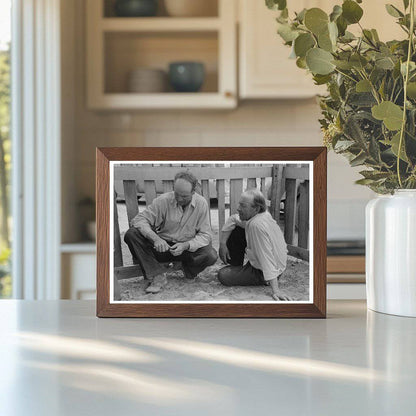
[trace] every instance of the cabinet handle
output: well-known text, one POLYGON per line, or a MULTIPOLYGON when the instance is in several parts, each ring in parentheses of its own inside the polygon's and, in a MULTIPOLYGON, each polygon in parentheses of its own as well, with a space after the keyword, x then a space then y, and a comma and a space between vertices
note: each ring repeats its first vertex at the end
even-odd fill
POLYGON ((224 95, 225 95, 226 98, 233 98, 234 96, 233 92, 229 91, 225 91, 224 95))

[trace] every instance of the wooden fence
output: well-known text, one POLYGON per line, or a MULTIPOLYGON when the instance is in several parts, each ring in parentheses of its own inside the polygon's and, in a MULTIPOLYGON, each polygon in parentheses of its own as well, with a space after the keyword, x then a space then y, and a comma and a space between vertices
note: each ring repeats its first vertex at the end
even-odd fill
MULTIPOLYGON (((229 214, 233 215, 237 211, 238 201, 244 189, 258 188, 270 201, 270 213, 279 224, 282 198, 284 203, 284 233, 290 255, 309 261, 308 239, 309 235, 309 165, 277 165, 263 166, 247 165, 215 166, 211 165, 186 167, 159 166, 155 167, 148 165, 115 165, 114 170, 114 182, 122 181, 127 214, 129 224, 134 217, 139 213, 139 207, 137 195, 139 187, 143 190, 147 206, 154 200, 159 192, 167 192, 173 190, 173 178, 178 171, 189 169, 196 177, 201 185, 198 191, 206 200, 210 208, 211 198, 216 197, 218 204, 219 231, 225 223, 226 209, 226 189, 229 189, 229 214), (266 178, 271 178, 271 185, 269 195, 266 189, 266 178), (211 195, 212 188, 209 183, 215 182, 215 195, 211 195)), ((114 255, 115 277, 121 279, 141 275, 140 266, 123 266, 120 231, 115 194, 114 199, 114 255)))

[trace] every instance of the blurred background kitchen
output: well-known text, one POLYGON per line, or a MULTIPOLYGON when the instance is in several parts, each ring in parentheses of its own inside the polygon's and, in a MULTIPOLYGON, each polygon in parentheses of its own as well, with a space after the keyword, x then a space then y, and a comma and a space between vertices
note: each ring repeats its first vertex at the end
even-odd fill
MULTIPOLYGON (((94 241, 95 199, 95 148, 113 146, 322 146, 322 135, 318 121, 321 112, 314 96, 324 92, 289 58, 290 52, 276 33, 275 14, 266 8, 263 0, 43 0, 38 3, 31 1, 20 9, 21 19, 38 16, 38 20, 13 33, 12 42, 15 46, 16 75, 38 80, 44 64, 43 87, 46 95, 39 98, 39 88, 33 90, 41 110, 33 116, 47 121, 39 127, 45 129, 45 138, 36 142, 34 154, 17 154, 12 163, 22 163, 23 178, 34 176, 34 186, 40 186, 43 192, 29 200, 39 209, 34 213, 38 229, 28 227, 38 236, 29 243, 25 240, 16 243, 15 263, 33 247, 40 247, 43 239, 48 242, 16 271, 15 297, 88 299, 95 297, 95 245, 94 241), (28 53, 29 46, 23 42, 31 31, 34 35, 35 58, 28 53), (41 160, 45 169, 41 172, 27 170, 32 160, 36 167, 41 160), (46 47, 54 34, 58 35, 50 50, 46 47), (43 20, 47 23, 40 32, 35 29, 43 20), (42 281, 42 273, 49 277, 42 281), (47 213, 42 214, 43 205, 47 213)), ((328 159, 328 212, 329 276, 328 293, 330 298, 365 298, 363 243, 365 233, 364 206, 373 195, 366 187, 355 185, 358 174, 342 157, 330 153, 328 159)), ((379 28, 388 13, 374 2, 367 1, 362 5, 365 11, 364 25, 379 28)), ((289 11, 315 6, 331 10, 335 0, 288 0, 289 11)), ((28 204, 21 203, 21 212, 28 225, 28 204)), ((30 193, 30 183, 23 183, 20 188, 30 193)), ((21 114, 23 125, 30 125, 30 121, 21 114)), ((381 38, 392 36, 384 30, 380 34, 381 38)), ((23 143, 29 138, 22 127, 23 143)), ((21 229, 12 235, 25 235, 21 229)))

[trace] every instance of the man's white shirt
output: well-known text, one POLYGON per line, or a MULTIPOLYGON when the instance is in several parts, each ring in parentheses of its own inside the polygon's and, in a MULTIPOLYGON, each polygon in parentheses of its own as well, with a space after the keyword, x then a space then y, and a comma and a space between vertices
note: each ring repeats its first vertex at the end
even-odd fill
POLYGON ((247 259, 253 267, 262 271, 265 280, 267 281, 277 277, 286 269, 287 259, 287 246, 282 232, 278 224, 272 217, 269 212, 264 212, 256 215, 247 221, 242 221, 237 214, 230 216, 224 225, 221 231, 231 231, 237 226, 245 228, 245 232, 247 243, 246 253, 247 259))

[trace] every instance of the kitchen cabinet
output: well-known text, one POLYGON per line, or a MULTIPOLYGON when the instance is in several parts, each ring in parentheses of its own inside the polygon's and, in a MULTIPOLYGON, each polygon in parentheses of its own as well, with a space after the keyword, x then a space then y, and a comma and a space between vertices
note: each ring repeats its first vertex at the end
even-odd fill
MULTIPOLYGON (((275 18, 279 12, 270 10, 265 6, 264 1, 239 0, 239 94, 241 99, 309 98, 319 93, 320 89, 314 85, 311 75, 296 66, 295 60, 289 58, 291 49, 284 45, 280 37, 276 32, 277 27, 275 18)), ((299 11, 307 7, 321 7, 316 3, 323 3, 318 1, 304 0, 297 0, 289 2, 290 11, 299 11)))
POLYGON ((237 105, 236 34, 236 9, 234 0, 209 0, 217 3, 218 16, 198 17, 171 17, 164 15, 153 17, 115 17, 112 11, 114 2, 105 0, 88 0, 86 5, 87 9, 87 104, 89 109, 114 109, 169 108, 173 109, 186 108, 233 108, 237 105), (142 68, 157 69, 167 71, 170 63, 177 61, 198 61, 205 65, 206 77, 201 91, 193 93, 179 93, 172 91, 153 93, 142 93, 128 92, 127 81, 130 72, 142 68))
MULTIPOLYGON (((271 99, 308 98, 325 92, 325 87, 314 85, 311 75, 297 67, 294 59, 289 59, 291 49, 283 44, 282 38, 276 33, 277 27, 275 18, 280 12, 268 10, 263 1, 239 0, 239 96, 243 99, 271 99)), ((364 14, 361 23, 365 28, 377 28, 380 39, 384 41, 404 37, 404 33, 394 21, 393 17, 389 16, 383 4, 368 1, 361 4, 364 14)), ((330 13, 334 4, 341 4, 341 1, 333 0, 293 0, 288 3, 290 15, 295 11, 299 12, 304 8, 318 7, 330 13)), ((348 30, 358 34, 360 30, 359 25, 351 25, 348 30)), ((399 8, 403 8, 401 0, 395 0, 390 2, 399 8)))
POLYGON ((62 282, 61 289, 61 298, 65 299, 80 300, 95 299, 96 295, 96 250, 95 243, 86 243, 64 244, 61 245, 62 282))

